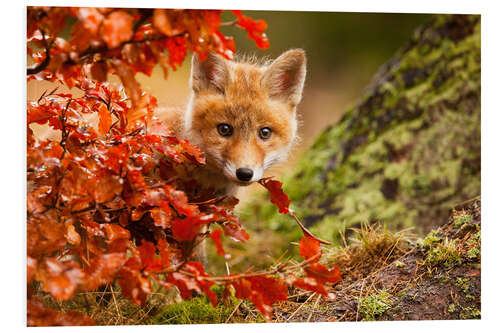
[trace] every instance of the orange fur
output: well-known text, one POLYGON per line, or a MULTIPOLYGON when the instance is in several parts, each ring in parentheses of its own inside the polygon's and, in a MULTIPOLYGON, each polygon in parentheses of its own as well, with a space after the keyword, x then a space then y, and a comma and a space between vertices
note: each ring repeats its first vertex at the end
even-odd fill
POLYGON ((191 82, 192 94, 186 112, 172 111, 165 120, 172 126, 180 136, 201 147, 207 157, 207 166, 197 177, 200 183, 216 188, 220 194, 234 194, 238 186, 244 186, 260 179, 267 168, 285 159, 296 137, 297 125, 295 108, 300 101, 305 77, 305 53, 301 50, 290 50, 269 64, 261 65, 250 62, 238 62, 228 61, 213 53, 202 63, 195 54, 192 63, 191 82), (228 124, 232 129, 232 133, 229 137, 221 135, 217 128, 221 124, 228 124), (250 169, 252 174, 251 179, 242 180, 236 171, 241 168, 250 169), (269 139, 264 139, 258 134, 264 126, 272 130, 269 139))

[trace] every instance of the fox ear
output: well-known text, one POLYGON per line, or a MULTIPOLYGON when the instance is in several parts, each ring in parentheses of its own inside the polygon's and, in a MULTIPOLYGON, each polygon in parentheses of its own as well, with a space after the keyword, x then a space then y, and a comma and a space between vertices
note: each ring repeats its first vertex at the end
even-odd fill
POLYGON ((301 49, 293 49, 284 53, 271 63, 271 64, 264 72, 262 81, 264 86, 268 91, 270 98, 279 98, 284 100, 295 106, 300 102, 306 74, 306 59, 305 52, 301 49))
POLYGON ((221 56, 213 52, 210 52, 206 59, 202 63, 199 58, 199 57, 195 52, 192 58, 191 77, 191 87, 194 92, 197 93, 203 90, 210 89, 214 89, 223 94, 229 77, 229 66, 226 60, 221 56))

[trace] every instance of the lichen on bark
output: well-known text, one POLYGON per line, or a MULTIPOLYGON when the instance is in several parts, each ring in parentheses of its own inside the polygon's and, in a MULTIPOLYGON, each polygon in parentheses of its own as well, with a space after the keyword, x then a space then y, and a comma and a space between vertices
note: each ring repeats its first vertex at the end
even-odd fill
MULTIPOLYGON (((427 231, 446 217, 454 204, 480 194, 480 113, 481 74, 480 15, 441 15, 416 30, 408 43, 390 60, 380 68, 358 103, 346 112, 342 119, 322 132, 311 147, 303 155, 293 174, 284 181, 285 192, 289 194, 294 211, 313 232, 328 239, 337 239, 341 228, 356 226, 363 222, 381 221, 395 228, 414 226, 421 231, 427 231)), ((260 220, 273 229, 291 231, 294 225, 286 216, 279 216, 276 209, 259 198, 240 212, 243 220, 249 222, 260 220)), ((298 238, 301 234, 292 232, 290 238, 298 238)))

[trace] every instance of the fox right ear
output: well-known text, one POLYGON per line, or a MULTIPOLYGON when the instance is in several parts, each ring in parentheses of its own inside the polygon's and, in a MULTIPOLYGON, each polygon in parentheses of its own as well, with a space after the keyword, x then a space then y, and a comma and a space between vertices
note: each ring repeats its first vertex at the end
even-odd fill
POLYGON ((213 52, 210 52, 206 59, 202 62, 199 58, 198 54, 194 53, 192 58, 191 77, 190 82, 192 90, 197 93, 203 90, 214 89, 223 95, 229 76, 229 66, 226 60, 221 56, 213 52))
POLYGON ((300 102, 306 74, 306 59, 305 52, 301 49, 293 49, 284 53, 275 60, 265 71, 263 75, 263 82, 264 86, 268 91, 271 98, 279 98, 288 102, 295 107, 300 102))

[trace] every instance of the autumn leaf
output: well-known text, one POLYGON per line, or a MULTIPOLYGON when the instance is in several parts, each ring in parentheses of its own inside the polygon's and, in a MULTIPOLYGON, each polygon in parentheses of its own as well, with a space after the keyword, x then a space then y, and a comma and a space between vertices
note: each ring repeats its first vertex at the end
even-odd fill
POLYGON ((300 242, 299 243, 299 247, 300 255, 304 258, 306 259, 317 258, 312 261, 314 262, 318 261, 321 255, 321 250, 320 243, 317 239, 306 234, 304 234, 300 242))
POLYGON ((118 239, 126 239, 130 238, 130 232, 122 227, 118 225, 114 224, 104 224, 104 231, 105 229, 107 239, 111 242, 118 239))
POLYGON ((103 40, 105 41, 109 48, 116 48, 122 43, 131 39, 133 35, 133 26, 134 18, 129 14, 124 11, 120 10, 113 12, 106 17, 100 29, 100 34, 103 40))
POLYGON ((258 182, 269 191, 271 198, 271 202, 279 208, 279 212, 283 214, 289 214, 289 209, 290 201, 287 195, 283 192, 282 187, 282 183, 276 180, 269 178, 263 178, 258 182))
POLYGON ((52 258, 46 258, 42 264, 37 274, 37 278, 42 282, 43 290, 49 293, 58 300, 67 300, 71 298, 84 277, 84 274, 77 263, 70 261, 62 262, 52 258))
POLYGON ((107 75, 108 67, 106 62, 104 61, 98 61, 100 62, 96 62, 91 65, 91 74, 93 79, 98 81, 105 82, 107 79, 107 75))
POLYGON ((77 311, 72 310, 65 312, 60 312, 56 310, 48 308, 40 301, 32 299, 27 301, 27 326, 91 326, 95 325, 94 320, 87 316, 77 311))
POLYGON ((98 108, 99 108, 98 114, 99 118, 99 123, 98 127, 99 133, 103 135, 108 133, 109 130, 111 126, 112 121, 111 114, 105 104, 100 104, 98 108))
POLYGON ((84 289, 89 291, 97 289, 99 286, 107 284, 113 282, 115 278, 117 273, 125 262, 127 258, 125 253, 108 253, 97 256, 91 259, 85 271, 86 277, 84 281, 84 289))
POLYGON ((215 221, 215 217, 214 213, 209 215, 191 216, 181 219, 175 219, 172 224, 172 233, 176 240, 181 241, 191 241, 196 237, 203 226, 212 222, 215 221))
POLYGON ((166 9, 155 9, 153 12, 153 26, 157 29, 162 33, 168 36, 172 35, 172 27, 170 23, 166 9))
POLYGON ((217 252, 218 254, 224 257, 226 256, 226 254, 223 248, 222 243, 221 237, 222 231, 221 229, 215 229, 217 230, 213 230, 210 234, 210 236, 216 246, 217 252))
POLYGON ((281 280, 269 277, 261 276, 253 276, 244 278, 232 284, 236 291, 235 296, 238 298, 246 298, 253 302, 258 310, 263 314, 266 321, 270 321, 272 310, 272 304, 278 301, 286 301, 288 296, 288 291, 286 283, 281 280))
POLYGON ((341 276, 341 272, 338 266, 334 266, 334 267, 330 269, 318 263, 313 263, 305 267, 305 271, 308 276, 313 278, 317 281, 322 284, 327 283, 325 282, 334 283, 340 281, 341 276))

